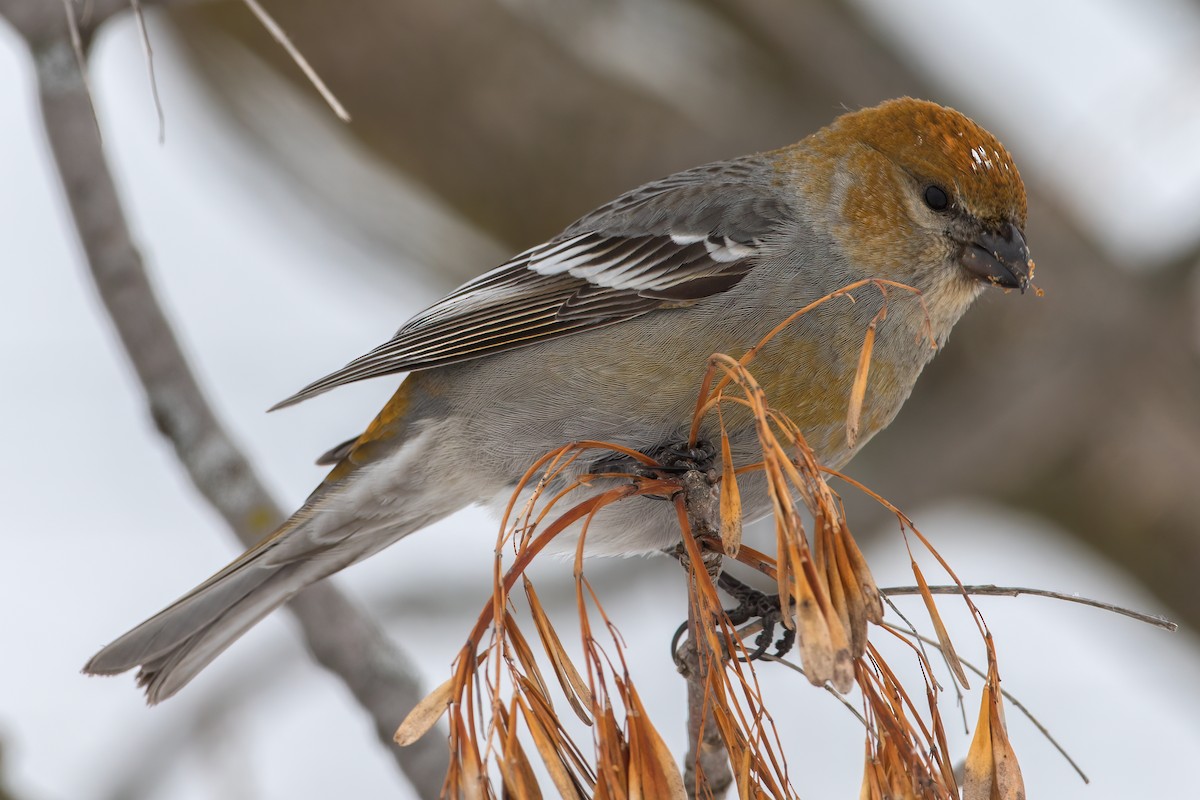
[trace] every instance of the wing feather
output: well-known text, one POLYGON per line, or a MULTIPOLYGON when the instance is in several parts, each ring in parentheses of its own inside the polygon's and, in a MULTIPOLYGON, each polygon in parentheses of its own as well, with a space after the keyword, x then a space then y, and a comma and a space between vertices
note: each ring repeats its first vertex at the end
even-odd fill
POLYGON ((524 251, 506 263, 465 284, 408 321, 392 339, 274 406, 279 409, 349 382, 399 372, 448 365, 619 322, 669 306, 695 302, 731 289, 754 267, 761 242, 782 227, 787 209, 761 157, 754 156, 686 171, 636 189, 579 220, 554 239, 524 251))

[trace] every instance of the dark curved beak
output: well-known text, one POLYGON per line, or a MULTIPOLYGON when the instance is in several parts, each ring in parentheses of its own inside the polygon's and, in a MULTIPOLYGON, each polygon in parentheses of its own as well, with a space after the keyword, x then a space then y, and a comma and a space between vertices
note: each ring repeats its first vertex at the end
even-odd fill
POLYGON ((1006 223, 997 231, 985 230, 971 241, 963 243, 959 264, 978 279, 1003 288, 1016 288, 1024 292, 1030 282, 1033 266, 1026 243, 1020 231, 1010 223, 1006 223))

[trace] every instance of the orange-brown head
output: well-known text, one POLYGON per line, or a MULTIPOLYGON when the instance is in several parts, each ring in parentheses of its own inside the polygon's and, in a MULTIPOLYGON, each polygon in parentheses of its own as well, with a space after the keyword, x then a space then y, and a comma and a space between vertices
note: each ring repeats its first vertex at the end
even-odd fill
POLYGON ((792 176, 813 213, 822 220, 844 252, 867 271, 924 288, 953 284, 963 291, 978 289, 974 279, 1007 288, 1025 288, 1033 272, 1023 233, 1026 220, 1026 194, 1019 172, 1005 148, 993 135, 957 111, 926 101, 903 98, 846 114, 798 144, 777 152, 778 165, 792 176), (941 265, 953 265, 957 271, 936 272, 941 265))

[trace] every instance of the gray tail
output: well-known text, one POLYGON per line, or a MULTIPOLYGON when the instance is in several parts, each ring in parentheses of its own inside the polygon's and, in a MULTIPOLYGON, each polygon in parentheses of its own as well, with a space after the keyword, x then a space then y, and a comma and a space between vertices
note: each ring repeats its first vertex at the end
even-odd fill
POLYGON ((428 473, 429 455, 441 446, 443 429, 432 425, 388 458, 386 488, 377 481, 341 480, 318 488, 303 507, 271 535, 176 602, 102 649, 83 667, 86 674, 117 674, 140 666, 138 681, 152 705, 175 694, 242 634, 305 587, 474 501, 488 498, 498 487, 452 480, 434 480, 428 473), (370 507, 366 512, 353 511, 362 503, 377 504, 379 494, 387 494, 387 508, 370 507))
POLYGON ((263 550, 239 560, 167 608, 106 646, 86 664, 83 671, 90 674, 117 674, 139 666, 138 684, 144 688, 148 702, 153 705, 174 695, 218 655, 255 624, 306 586, 337 570, 342 564, 331 564, 327 558, 273 565, 263 565, 263 550))

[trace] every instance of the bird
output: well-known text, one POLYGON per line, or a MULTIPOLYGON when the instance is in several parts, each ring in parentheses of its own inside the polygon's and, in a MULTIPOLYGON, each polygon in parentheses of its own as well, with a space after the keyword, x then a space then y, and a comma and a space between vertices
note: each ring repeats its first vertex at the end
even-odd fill
MULTIPOLYGON (((989 287, 1026 290, 1034 267, 1024 236, 1027 210, 1025 187, 1010 154, 993 135, 958 111, 930 101, 904 97, 848 112, 789 147, 695 167, 640 186, 586 214, 553 238, 466 283, 410 319, 390 340, 274 406, 284 408, 355 380, 409 373, 366 430, 318 459, 332 469, 299 509, 270 535, 177 601, 101 649, 83 668, 88 674, 117 674, 135 668, 151 705, 175 694, 248 629, 300 590, 471 504, 504 508, 523 474, 543 454, 570 442, 602 441, 652 455, 686 444, 703 372, 714 352, 741 357, 775 326, 807 304, 857 281, 874 278, 911 286, 916 292, 859 290, 853 302, 827 302, 799 317, 758 351, 751 366, 773 409, 793 419, 822 463, 837 470, 895 417, 922 371, 964 312, 989 287), (878 321, 857 438, 845 433, 848 405, 867 326, 878 321)), ((635 496, 607 507, 588 525, 586 555, 632 555, 658 553, 681 541, 673 504, 635 496)), ((735 467, 762 459, 752 418, 732 412, 719 431, 711 414, 701 424, 699 438, 712 443, 724 430, 735 467)), ((745 520, 771 512, 765 478, 749 471, 737 479, 745 520)), ((578 457, 557 480, 561 486, 583 475, 611 472, 610 453, 578 457)), ((588 480, 588 491, 603 491, 612 479, 588 480)))

